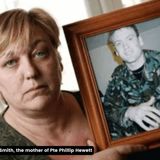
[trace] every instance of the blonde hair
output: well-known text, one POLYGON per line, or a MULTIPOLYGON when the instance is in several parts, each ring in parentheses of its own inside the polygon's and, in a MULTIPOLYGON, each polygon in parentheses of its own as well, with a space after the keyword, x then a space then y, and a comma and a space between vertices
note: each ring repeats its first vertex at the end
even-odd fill
POLYGON ((14 47, 21 45, 19 46, 21 46, 29 44, 29 42, 32 36, 34 36, 32 26, 36 26, 38 28, 42 29, 45 33, 50 39, 53 45, 53 47, 57 49, 60 43, 59 38, 59 30, 57 25, 55 21, 47 12, 43 10, 38 8, 34 8, 27 12, 27 11, 20 9, 15 9, 4 12, 5 13, 0 14, 0 54, 10 45, 13 43, 14 43, 14 47))

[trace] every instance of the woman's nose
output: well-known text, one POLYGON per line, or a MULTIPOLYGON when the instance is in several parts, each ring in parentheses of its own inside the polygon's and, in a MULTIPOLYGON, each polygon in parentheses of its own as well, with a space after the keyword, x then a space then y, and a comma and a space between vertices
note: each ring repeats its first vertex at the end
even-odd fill
POLYGON ((24 78, 28 80, 31 79, 36 78, 38 73, 38 71, 36 65, 29 60, 24 60, 22 66, 23 64, 23 68, 24 78))

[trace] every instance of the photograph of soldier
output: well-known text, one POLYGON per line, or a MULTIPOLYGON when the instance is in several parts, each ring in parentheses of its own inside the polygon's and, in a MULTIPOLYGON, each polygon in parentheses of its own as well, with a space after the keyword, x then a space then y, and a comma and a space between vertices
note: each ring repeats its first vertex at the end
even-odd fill
POLYGON ((130 25, 115 30, 109 33, 108 42, 112 46, 112 50, 114 50, 114 53, 122 59, 123 63, 119 65, 115 68, 113 72, 105 93, 104 100, 104 109, 106 117, 109 127, 112 139, 114 140, 120 138, 128 136, 135 135, 142 132, 147 131, 153 130, 159 128, 160 124, 160 52, 158 51, 146 49, 142 49, 143 44, 143 40, 138 31, 135 25, 130 25))

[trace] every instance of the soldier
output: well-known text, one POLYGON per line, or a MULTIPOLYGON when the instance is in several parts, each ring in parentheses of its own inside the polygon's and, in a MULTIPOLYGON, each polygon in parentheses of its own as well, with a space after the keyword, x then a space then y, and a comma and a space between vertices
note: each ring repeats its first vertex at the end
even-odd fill
POLYGON ((160 99, 160 62, 160 52, 151 50, 146 50, 142 49, 143 44, 143 40, 138 31, 135 25, 131 25, 113 31, 109 34, 109 38, 108 40, 112 45, 117 56, 120 56, 123 61, 123 64, 119 65, 113 72, 111 81, 110 81, 105 94, 104 102, 104 106, 106 115, 109 125, 111 134, 113 139, 119 138, 125 136, 133 135, 143 131, 149 131, 154 129, 159 128, 160 120, 160 113, 159 109, 160 99))

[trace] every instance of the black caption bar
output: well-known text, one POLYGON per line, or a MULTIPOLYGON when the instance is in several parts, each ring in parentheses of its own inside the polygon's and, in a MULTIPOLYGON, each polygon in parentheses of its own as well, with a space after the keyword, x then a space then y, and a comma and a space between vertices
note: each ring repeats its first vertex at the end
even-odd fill
POLYGON ((12 154, 19 155, 33 155, 31 154, 40 155, 92 155, 94 153, 94 149, 93 146, 0 146, 0 155, 14 155, 12 154))

